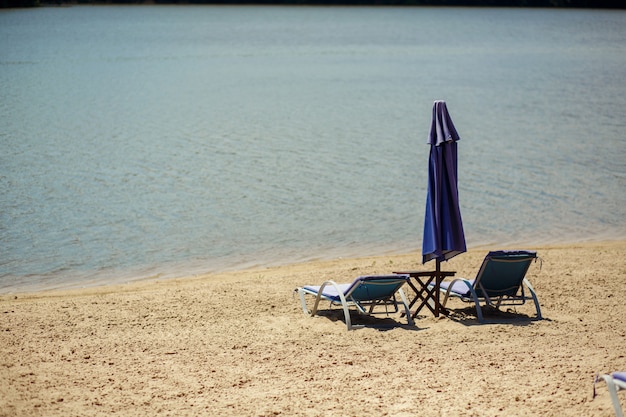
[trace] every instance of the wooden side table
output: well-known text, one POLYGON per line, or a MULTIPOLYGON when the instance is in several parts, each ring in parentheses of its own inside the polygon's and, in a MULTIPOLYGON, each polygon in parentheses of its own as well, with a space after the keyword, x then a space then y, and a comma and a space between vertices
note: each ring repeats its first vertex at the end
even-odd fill
POLYGON ((409 304, 410 310, 419 300, 420 303, 412 316, 414 319, 425 305, 437 318, 441 314, 446 314, 446 310, 441 306, 440 299, 440 285, 444 278, 454 276, 456 272, 448 271, 399 271, 393 273, 398 274, 409 275, 408 284, 416 294, 409 304), (433 285, 429 288, 432 283, 433 285))

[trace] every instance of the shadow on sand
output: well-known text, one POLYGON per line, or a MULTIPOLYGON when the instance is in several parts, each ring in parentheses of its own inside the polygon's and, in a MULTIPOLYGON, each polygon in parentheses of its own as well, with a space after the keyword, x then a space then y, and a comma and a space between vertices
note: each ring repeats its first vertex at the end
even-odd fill
POLYGON ((481 324, 478 320, 475 307, 470 306, 465 308, 455 309, 447 309, 447 317, 451 320, 467 326, 497 324, 507 324, 517 326, 526 326, 538 321, 551 321, 546 318, 539 319, 533 316, 518 312, 513 309, 502 310, 489 306, 482 306, 482 311, 484 320, 481 324))
MULTIPOLYGON (((387 331, 399 328, 410 331, 424 330, 424 328, 419 328, 415 323, 412 325, 407 324, 406 318, 402 317, 398 314, 388 315, 384 312, 371 314, 362 314, 356 311, 350 310, 350 317, 353 329, 370 328, 382 331, 387 331)), ((345 324, 344 312, 340 309, 317 310, 316 316, 322 317, 334 322, 339 321, 345 324)))

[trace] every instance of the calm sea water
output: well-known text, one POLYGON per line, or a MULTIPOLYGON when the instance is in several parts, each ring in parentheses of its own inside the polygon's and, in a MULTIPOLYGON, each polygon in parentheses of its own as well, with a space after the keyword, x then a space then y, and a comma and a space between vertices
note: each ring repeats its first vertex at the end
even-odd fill
POLYGON ((295 262, 310 259, 410 251, 421 247, 428 159, 427 137, 433 100, 444 98, 462 139, 459 145, 460 198, 468 245, 534 246, 538 244, 626 238, 626 11, 455 8, 163 7, 83 7, 0 11, 0 292, 85 285, 295 262))

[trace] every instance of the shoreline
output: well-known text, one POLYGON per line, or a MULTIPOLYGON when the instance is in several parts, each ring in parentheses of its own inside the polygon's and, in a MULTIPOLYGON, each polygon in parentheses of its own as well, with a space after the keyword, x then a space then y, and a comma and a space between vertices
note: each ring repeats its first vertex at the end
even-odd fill
MULTIPOLYGON (((217 267, 213 270, 204 270, 198 266, 181 268, 190 272, 177 274, 173 272, 173 266, 154 273, 134 274, 109 272, 99 278, 96 273, 90 274, 93 278, 82 281, 63 281, 51 284, 44 283, 7 287, 7 290, 0 288, 0 297, 6 296, 79 291, 102 287, 124 287, 136 285, 140 287, 144 284, 159 282, 175 281, 242 273, 252 271, 260 271, 294 267, 306 267, 310 264, 347 261, 358 261, 364 259, 387 258, 412 256, 416 259, 412 269, 422 270, 428 270, 430 266, 421 264, 421 249, 409 249, 405 251, 390 249, 387 253, 383 250, 376 254, 362 256, 333 256, 333 255, 314 257, 300 261, 282 261, 254 262, 250 260, 228 266, 217 267), (119 278, 114 278, 116 274, 119 278)), ((596 238, 592 239, 540 244, 536 246, 523 244, 479 244, 469 248, 467 252, 496 250, 503 249, 527 249, 539 251, 544 248, 575 247, 581 245, 608 245, 626 242, 626 239, 611 239, 596 238)))
MULTIPOLYGON (((357 256, 333 256, 313 258, 306 260, 293 262, 289 261, 271 261, 266 263, 254 264, 250 261, 246 263, 254 265, 245 267, 245 263, 235 266, 220 268, 214 270, 176 274, 170 272, 159 272, 142 276, 125 275, 116 279, 114 272, 106 273, 107 278, 95 278, 90 280, 52 284, 33 284, 28 286, 34 289, 24 289, 25 285, 7 290, 0 289, 0 297, 5 296, 23 295, 45 293, 61 293, 93 289, 103 287, 119 287, 124 288, 135 285, 140 287, 154 283, 195 279, 213 276, 230 275, 235 275, 252 271, 261 271, 302 266, 306 267, 311 264, 343 261, 395 257, 414 257, 416 261, 412 269, 423 270, 428 270, 430 266, 421 264, 421 249, 403 251, 392 250, 373 255, 357 256), (51 288, 44 288, 51 285, 51 288)), ((471 247, 468 252, 504 249, 527 249, 539 251, 543 248, 550 248, 573 247, 580 245, 605 245, 618 244, 626 240, 614 239, 591 239, 560 243, 553 243, 533 245, 508 245, 482 244, 471 247)), ((196 266, 192 268, 181 268, 188 270, 199 271, 203 268, 196 266)))
MULTIPOLYGON (((433 416, 477 415, 538 416, 548 415, 601 417, 614 413, 606 386, 598 383, 596 399, 592 397, 594 374, 626 369, 623 341, 626 336, 626 322, 622 319, 626 296, 626 241, 534 246, 543 262, 532 264, 528 276, 539 298, 544 320, 535 320, 532 303, 504 312, 484 311, 487 324, 478 324, 472 307, 455 300, 449 301, 450 316, 436 318, 422 311, 411 327, 397 313, 369 318, 353 315, 353 321, 366 327, 348 332, 340 309, 321 306, 323 312, 314 318, 304 315, 294 288, 308 284, 318 285, 328 279, 349 283, 358 275, 385 273, 401 269, 426 269, 416 263, 416 253, 312 262, 159 281, 68 290, 0 296, 0 416, 132 415, 311 416, 433 416)), ((475 248, 443 264, 443 270, 456 270, 457 276, 474 277, 488 249, 475 248)))

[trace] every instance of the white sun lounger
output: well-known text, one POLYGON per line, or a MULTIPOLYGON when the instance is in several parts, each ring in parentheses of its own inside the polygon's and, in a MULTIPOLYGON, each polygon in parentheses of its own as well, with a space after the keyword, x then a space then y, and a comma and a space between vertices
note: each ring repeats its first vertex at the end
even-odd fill
POLYGON ((393 275, 362 276, 355 279, 352 283, 344 284, 338 284, 331 280, 325 282, 320 286, 304 286, 296 289, 299 294, 304 313, 313 316, 317 313, 319 302, 323 300, 329 301, 331 305, 341 305, 343 309, 346 323, 348 330, 361 326, 353 326, 350 318, 349 307, 354 305, 361 314, 373 314, 373 308, 377 306, 393 306, 396 313, 399 309, 395 295, 399 293, 409 325, 413 324, 406 297, 401 288, 410 278, 406 275, 393 275), (308 294, 316 297, 313 308, 309 313, 304 296, 308 294))

